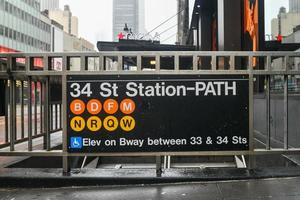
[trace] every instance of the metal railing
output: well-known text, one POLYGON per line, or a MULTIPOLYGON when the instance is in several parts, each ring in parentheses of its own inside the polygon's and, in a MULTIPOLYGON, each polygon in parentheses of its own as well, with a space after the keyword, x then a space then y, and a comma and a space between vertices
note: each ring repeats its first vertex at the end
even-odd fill
POLYGON ((289 147, 288 112, 289 78, 300 76, 299 52, 103 52, 99 53, 26 53, 0 54, 0 79, 4 80, 7 89, 6 100, 5 129, 4 133, 5 142, 0 147, 9 146, 9 150, 0 150, 0 156, 59 156, 63 158, 63 168, 65 173, 69 171, 68 156, 83 156, 82 154, 69 154, 67 143, 67 107, 66 91, 67 75, 140 74, 161 74, 238 75, 248 75, 250 80, 249 87, 249 104, 250 150, 237 152, 230 151, 214 152, 191 152, 127 153, 96 153, 84 154, 84 156, 207 156, 250 155, 289 153, 300 153, 300 148, 293 148, 289 147), (284 148, 271 148, 270 109, 271 84, 273 76, 282 76, 284 81, 283 87, 284 109, 283 116, 284 129, 283 133, 284 141, 284 148), (267 128, 265 149, 258 149, 254 148, 254 128, 253 124, 254 102, 254 89, 259 90, 265 88, 267 113, 266 114, 267 128), (62 130, 62 150, 51 150, 51 133, 62 130), (20 87, 21 98, 19 103, 21 116, 21 138, 17 138, 17 113, 16 91, 20 87), (61 99, 54 102, 50 99, 52 92, 50 88, 53 84, 61 85, 61 90, 55 94, 61 94, 61 99), (43 137, 43 150, 33 150, 32 144, 35 137, 43 137), (24 106, 27 101, 28 117, 27 121, 28 136, 25 137, 24 106), (15 144, 28 140, 27 150, 15 150, 15 144), (27 83, 27 91, 23 88, 27 83), (262 81, 257 81, 259 77, 262 81), (40 125, 38 128, 38 120, 40 125))

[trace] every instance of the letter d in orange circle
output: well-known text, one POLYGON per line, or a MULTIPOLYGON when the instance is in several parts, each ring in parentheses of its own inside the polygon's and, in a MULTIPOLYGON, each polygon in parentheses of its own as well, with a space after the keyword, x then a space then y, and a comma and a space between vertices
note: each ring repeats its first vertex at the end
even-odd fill
POLYGON ((102 104, 97 99, 93 99, 89 101, 87 105, 87 108, 88 112, 92 115, 96 115, 100 113, 102 109, 102 104))

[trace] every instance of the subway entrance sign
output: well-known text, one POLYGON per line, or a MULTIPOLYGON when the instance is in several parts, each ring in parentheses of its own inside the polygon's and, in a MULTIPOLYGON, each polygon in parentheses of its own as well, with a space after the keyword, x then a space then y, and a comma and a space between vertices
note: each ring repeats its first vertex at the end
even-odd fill
POLYGON ((67 77, 67 127, 68 153, 119 153, 176 152, 219 151, 242 151, 249 150, 249 75, 76 75, 67 77))

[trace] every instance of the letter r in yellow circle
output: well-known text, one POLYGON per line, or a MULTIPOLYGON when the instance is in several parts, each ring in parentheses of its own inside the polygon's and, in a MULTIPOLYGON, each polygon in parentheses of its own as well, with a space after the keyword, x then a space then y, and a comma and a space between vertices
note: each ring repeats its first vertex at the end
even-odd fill
POLYGON ((105 118, 103 122, 103 125, 106 130, 110 132, 115 131, 118 127, 119 124, 117 118, 113 116, 109 116, 105 118))
POLYGON ((129 116, 126 116, 122 118, 120 122, 120 125, 121 129, 127 132, 129 132, 133 130, 135 128, 136 124, 135 119, 133 117, 129 116))
POLYGON ((87 126, 90 131, 95 132, 100 130, 102 126, 102 122, 100 118, 96 116, 94 116, 90 117, 87 121, 87 126))
POLYGON ((80 131, 84 130, 85 126, 85 120, 81 117, 77 116, 73 118, 70 123, 71 129, 76 132, 80 132, 80 131))

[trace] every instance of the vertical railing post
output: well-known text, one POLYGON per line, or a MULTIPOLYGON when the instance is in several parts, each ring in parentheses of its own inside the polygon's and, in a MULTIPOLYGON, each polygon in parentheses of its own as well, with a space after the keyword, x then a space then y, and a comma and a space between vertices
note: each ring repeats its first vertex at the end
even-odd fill
POLYGON ((63 143, 63 166, 63 173, 64 175, 68 175, 70 171, 68 156, 67 136, 67 57, 65 56, 63 56, 62 75, 62 125, 63 143))
POLYGON ((162 166, 162 160, 161 156, 156 156, 156 175, 157 177, 161 177, 162 173, 162 169, 161 164, 162 166))
POLYGON ((123 70, 123 56, 122 55, 118 55, 118 69, 117 69, 119 72, 123 70))
MULTIPOLYGON (((28 121, 28 151, 32 151, 33 147, 32 136, 32 77, 30 76, 28 76, 28 92, 27 90, 28 98, 28 115, 27 113, 28 121)), ((30 72, 31 64, 31 59, 30 57, 26 57, 26 71, 29 72, 30 72)))
POLYGON ((198 56, 197 55, 193 55, 193 71, 197 71, 198 69, 198 56))
MULTIPOLYGON (((266 125, 267 131, 266 146, 266 150, 270 150, 271 148, 271 120, 270 122, 271 116, 271 95, 270 91, 271 89, 270 85, 271 77, 269 74, 267 75, 266 76, 266 92, 265 90, 266 96, 266 125)), ((266 69, 268 73, 269 73, 271 69, 271 57, 269 56, 267 56, 267 67, 266 69)))
POLYGON ((43 111, 44 101, 44 83, 42 80, 40 83, 40 131, 41 135, 44 135, 45 134, 44 125, 43 111))
POLYGON ((21 100, 20 98, 21 102, 21 138, 23 139, 25 137, 24 132, 24 82, 22 79, 21 84, 21 95, 20 93, 21 100))
POLYGON ((142 71, 142 58, 141 54, 138 54, 137 57, 137 71, 140 72, 142 71))
POLYGON ((31 151, 32 151, 32 80, 30 75, 28 78, 28 150, 31 151))
POLYGON ((37 129, 37 115, 38 117, 37 112, 37 103, 38 99, 37 90, 37 82, 35 79, 34 84, 34 135, 36 136, 38 134, 37 129))
POLYGON ((50 91, 49 82, 49 77, 47 76, 45 80, 44 100, 44 123, 46 139, 46 144, 45 149, 48 151, 50 151, 51 147, 51 139, 50 130, 49 121, 52 121, 53 119, 49 117, 49 106, 50 98, 49 100, 50 91))
POLYGON ((212 55, 211 60, 212 58, 212 71, 216 71, 217 69, 217 56, 216 55, 212 55))
POLYGON ((253 56, 249 56, 249 64, 248 68, 249 78, 249 148, 250 152, 249 161, 248 167, 251 169, 255 168, 255 156, 251 154, 254 152, 254 80, 252 62, 253 56))
MULTIPOLYGON (((288 105, 289 107, 288 100, 288 80, 289 78, 288 74, 285 74, 284 77, 284 115, 283 113, 284 121, 284 149, 287 150, 289 149, 289 136, 288 131, 289 133, 288 126, 288 105)), ((285 70, 286 72, 289 71, 288 67, 288 63, 289 57, 287 56, 285 56, 284 63, 285 70)))
POLYGON ((158 55, 160 54, 156 55, 155 60, 156 60, 155 67, 155 71, 158 72, 161 70, 160 61, 160 55, 158 55))
POLYGON ((9 135, 10 147, 10 151, 14 151, 15 149, 15 130, 16 132, 15 125, 16 125, 15 120, 15 112, 14 108, 15 98, 15 81, 12 76, 11 71, 12 73, 12 57, 10 56, 8 57, 7 58, 7 64, 8 66, 7 70, 9 75, 9 85, 10 83, 9 91, 10 95, 9 93, 9 111, 10 117, 9 115, 10 126, 9 130, 10 134, 9 135))
POLYGON ((230 63, 229 61, 230 67, 230 71, 234 71, 235 69, 235 57, 236 56, 232 55, 230 57, 230 63))
POLYGON ((175 67, 174 65, 174 70, 178 72, 180 68, 180 66, 178 65, 180 65, 179 61, 180 63, 179 59, 180 59, 178 54, 176 53, 174 57, 174 63, 175 67))
POLYGON ((5 143, 8 143, 9 141, 9 115, 8 117, 9 113, 9 81, 8 78, 5 82, 5 143))
POLYGON ((270 116, 271 118, 270 109, 270 75, 267 75, 266 78, 266 93, 265 91, 266 95, 266 124, 267 132, 266 145, 266 149, 269 150, 271 149, 271 129, 270 116))

